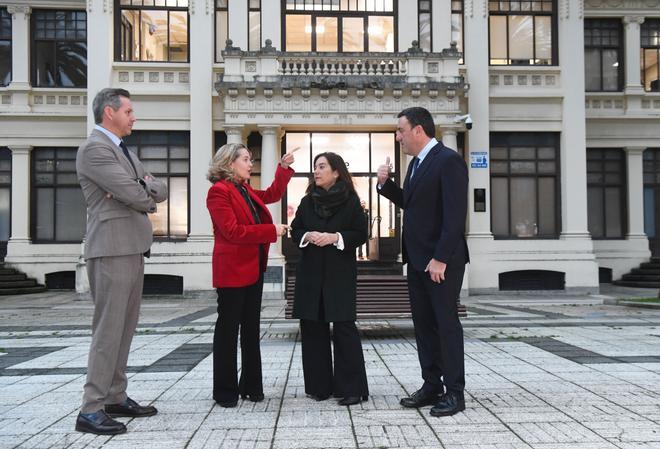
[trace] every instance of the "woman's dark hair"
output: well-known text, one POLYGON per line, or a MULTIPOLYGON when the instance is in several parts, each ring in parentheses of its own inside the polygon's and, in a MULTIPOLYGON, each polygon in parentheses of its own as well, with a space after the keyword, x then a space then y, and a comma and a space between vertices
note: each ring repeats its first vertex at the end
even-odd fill
MULTIPOLYGON (((337 171, 339 175, 338 180, 344 181, 349 192, 356 193, 353 181, 345 162, 341 156, 332 152, 324 152, 315 156, 313 163, 313 167, 315 167, 317 160, 321 157, 325 157, 333 171, 337 171)), ((306 192, 308 194, 312 191, 315 185, 314 177, 312 173, 306 192)))

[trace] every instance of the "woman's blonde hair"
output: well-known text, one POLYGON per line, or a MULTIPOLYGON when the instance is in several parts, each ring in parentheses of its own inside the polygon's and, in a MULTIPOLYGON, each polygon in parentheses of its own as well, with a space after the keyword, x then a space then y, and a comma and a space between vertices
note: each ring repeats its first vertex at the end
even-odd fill
POLYGON ((232 179, 234 176, 231 165, 239 156, 240 150, 245 149, 250 153, 249 149, 244 145, 240 143, 228 143, 218 149, 212 159, 210 165, 207 175, 207 178, 212 184, 220 180, 232 179))

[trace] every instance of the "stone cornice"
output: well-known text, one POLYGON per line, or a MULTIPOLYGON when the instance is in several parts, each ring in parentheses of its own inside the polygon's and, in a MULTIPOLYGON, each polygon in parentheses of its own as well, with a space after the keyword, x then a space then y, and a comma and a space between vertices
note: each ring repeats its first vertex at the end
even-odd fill
POLYGON ((629 10, 654 12, 657 14, 660 7, 660 0, 586 0, 585 8, 590 12, 596 12, 600 10, 623 10, 621 9, 629 10))
POLYGON ((398 91, 410 91, 413 96, 418 95, 421 91, 429 92, 433 95, 437 96, 439 92, 451 91, 453 95, 463 93, 469 89, 462 76, 455 77, 455 83, 431 81, 423 83, 410 83, 405 76, 390 77, 370 76, 280 76, 278 77, 271 77, 266 81, 244 82, 225 81, 222 77, 215 85, 217 93, 233 95, 230 93, 243 90, 249 93, 260 89, 267 95, 271 94, 276 90, 284 92, 299 88, 303 96, 308 95, 313 90, 317 90, 327 97, 332 92, 347 95, 348 90, 355 90, 357 97, 365 96, 368 91, 377 96, 382 96, 385 90, 398 91))

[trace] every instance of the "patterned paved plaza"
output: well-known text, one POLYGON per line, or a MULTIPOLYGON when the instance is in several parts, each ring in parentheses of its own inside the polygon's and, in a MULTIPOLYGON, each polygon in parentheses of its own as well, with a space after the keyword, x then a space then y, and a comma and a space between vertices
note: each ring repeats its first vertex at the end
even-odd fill
POLYGON ((80 401, 90 338, 91 301, 71 293, 51 292, 38 295, 0 298, 0 448, 266 448, 436 448, 641 449, 660 448, 660 310, 609 305, 611 299, 627 296, 655 296, 657 292, 618 289, 589 297, 531 295, 470 297, 465 299, 470 317, 463 320, 466 342, 466 412, 447 418, 431 418, 428 407, 418 410, 401 409, 398 400, 421 386, 411 320, 360 321, 371 395, 369 401, 349 408, 339 406, 335 400, 316 402, 304 397, 298 322, 284 319, 284 301, 279 298, 264 299, 262 317, 262 351, 266 400, 260 404, 241 400, 234 410, 217 407, 211 397, 211 349, 216 297, 211 291, 185 298, 149 297, 143 301, 141 319, 129 359, 129 394, 140 402, 154 404, 161 412, 153 418, 123 419, 129 432, 112 438, 73 432, 80 401))

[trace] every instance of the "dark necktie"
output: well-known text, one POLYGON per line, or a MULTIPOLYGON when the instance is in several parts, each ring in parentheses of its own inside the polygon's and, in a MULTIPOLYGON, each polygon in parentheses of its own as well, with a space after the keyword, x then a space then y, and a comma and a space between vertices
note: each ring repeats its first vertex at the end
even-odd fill
POLYGON ((134 163, 131 157, 130 156, 129 151, 127 147, 123 141, 120 141, 119 147, 120 146, 124 154, 130 163, 135 173, 135 174, 137 178, 137 171, 134 163))
POLYGON ((236 186, 239 191, 246 202, 254 219, 255 223, 260 224, 260 220, 253 202, 250 197, 248 193, 246 188, 241 184, 236 184, 236 186))
POLYGON ((412 179, 418 167, 420 162, 419 158, 415 157, 413 160, 413 164, 410 178, 412 179))

